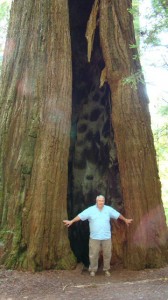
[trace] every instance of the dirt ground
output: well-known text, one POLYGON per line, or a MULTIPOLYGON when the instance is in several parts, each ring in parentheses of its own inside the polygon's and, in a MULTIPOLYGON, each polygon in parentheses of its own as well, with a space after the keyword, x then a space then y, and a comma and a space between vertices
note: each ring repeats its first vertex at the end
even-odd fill
POLYGON ((102 271, 98 272, 95 277, 90 277, 88 271, 84 269, 80 263, 74 271, 61 271, 55 270, 36 273, 6 270, 1 266, 0 269, 0 300, 18 300, 22 299, 35 300, 60 300, 64 299, 77 300, 87 300, 91 299, 102 300, 107 300, 111 299, 118 300, 130 300, 134 299, 155 300, 168 300, 168 266, 164 268, 139 271, 131 271, 119 268, 117 269, 111 269, 111 277, 105 277, 102 271))

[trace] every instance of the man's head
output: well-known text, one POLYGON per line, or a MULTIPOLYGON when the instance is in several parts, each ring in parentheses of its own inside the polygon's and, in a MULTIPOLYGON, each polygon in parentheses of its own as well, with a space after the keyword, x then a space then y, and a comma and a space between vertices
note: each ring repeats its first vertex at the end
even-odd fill
POLYGON ((102 195, 100 195, 96 197, 96 203, 98 208, 101 209, 102 209, 105 203, 105 197, 102 195))

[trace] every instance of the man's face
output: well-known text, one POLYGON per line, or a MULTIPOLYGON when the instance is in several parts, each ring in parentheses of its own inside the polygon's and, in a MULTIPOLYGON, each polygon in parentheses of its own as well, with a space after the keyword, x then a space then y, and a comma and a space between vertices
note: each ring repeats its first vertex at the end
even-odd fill
POLYGON ((96 200, 97 206, 100 210, 101 209, 103 208, 105 201, 104 197, 100 197, 96 200))

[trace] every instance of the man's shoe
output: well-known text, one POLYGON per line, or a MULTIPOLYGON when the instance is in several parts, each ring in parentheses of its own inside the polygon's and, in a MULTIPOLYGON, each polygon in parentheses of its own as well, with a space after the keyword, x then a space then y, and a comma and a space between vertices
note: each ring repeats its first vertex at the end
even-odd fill
POLYGON ((90 274, 91 277, 94 277, 95 276, 95 272, 93 271, 91 271, 90 274))
POLYGON ((105 271, 105 276, 110 277, 111 275, 109 271, 107 271, 109 270, 105 271))

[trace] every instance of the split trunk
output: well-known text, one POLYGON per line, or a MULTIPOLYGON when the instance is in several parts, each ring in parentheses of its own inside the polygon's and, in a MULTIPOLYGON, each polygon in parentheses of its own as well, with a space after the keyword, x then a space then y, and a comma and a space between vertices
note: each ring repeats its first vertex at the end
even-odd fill
POLYGON ((139 61, 133 59, 136 49, 130 49, 130 44, 135 44, 132 17, 128 11, 132 1, 110 0, 96 1, 97 7, 94 12, 93 24, 87 34, 94 37, 90 46, 90 62, 88 62, 87 45, 85 33, 94 0, 84 0, 67 0, 48 1, 20 0, 13 2, 3 64, 0 109, 1 167, 0 221, 5 244, 4 262, 8 267, 35 270, 54 268, 71 268, 75 266, 74 253, 78 260, 88 266, 88 224, 79 222, 70 229, 68 240, 67 230, 63 226, 62 220, 68 216, 72 218, 79 212, 94 203, 97 194, 104 194, 107 202, 129 218, 133 218, 134 222, 128 229, 122 224, 113 224, 113 262, 122 262, 127 268, 138 269, 163 266, 167 258, 167 229, 161 197, 161 190, 156 161, 156 157, 150 123, 147 98, 144 84, 136 82, 135 87, 123 84, 123 79, 141 72, 139 61))

